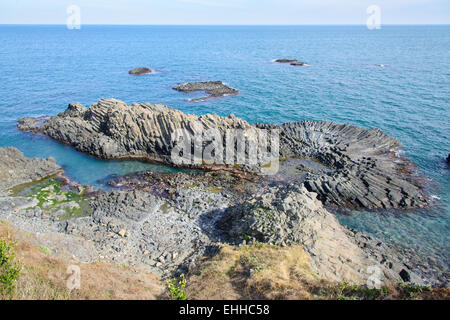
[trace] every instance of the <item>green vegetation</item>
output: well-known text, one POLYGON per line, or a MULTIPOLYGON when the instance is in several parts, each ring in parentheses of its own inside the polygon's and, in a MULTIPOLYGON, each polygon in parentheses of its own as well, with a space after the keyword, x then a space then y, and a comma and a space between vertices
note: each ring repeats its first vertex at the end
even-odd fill
POLYGON ((214 186, 212 186, 208 188, 207 191, 207 192, 212 193, 219 193, 223 191, 223 188, 214 186))
POLYGON ((181 280, 173 279, 167 282, 167 288, 171 295, 173 300, 186 300, 186 294, 185 290, 186 284, 186 280, 184 274, 180 275, 180 279, 181 280))
POLYGON ((0 238, 0 297, 8 298, 12 294, 14 290, 16 285, 16 281, 20 275, 21 267, 19 263, 15 259, 14 242, 7 240, 9 239, 0 238))
POLYGON ((48 248, 44 246, 39 246, 38 249, 42 252, 47 255, 51 255, 51 250, 48 248))
POLYGON ((425 292, 429 292, 432 290, 431 287, 425 286, 421 286, 405 284, 406 283, 400 283, 397 289, 403 293, 403 294, 412 299, 413 299, 425 292))
POLYGON ((351 285, 345 282, 339 284, 330 290, 329 295, 336 297, 337 300, 373 300, 382 298, 388 294, 388 290, 386 287, 376 288, 370 288, 366 286, 355 285, 351 285))
POLYGON ((433 291, 430 287, 421 286, 404 283, 400 283, 392 287, 368 288, 370 287, 359 285, 351 285, 345 282, 344 282, 334 286, 317 288, 318 290, 317 295, 326 299, 347 300, 382 300, 388 298, 388 296, 394 296, 403 299, 416 299, 424 294, 433 291))
POLYGON ((84 196, 85 190, 84 188, 78 193, 63 187, 61 180, 56 177, 49 177, 44 179, 20 185, 10 189, 11 196, 22 196, 34 198, 38 201, 37 205, 31 208, 38 207, 47 212, 55 212, 60 210, 64 211, 59 216, 60 221, 89 215, 91 210, 86 197, 84 196))
POLYGON ((169 202, 165 201, 160 207, 160 208, 163 213, 164 214, 168 214, 170 212, 171 204, 170 206, 169 202))

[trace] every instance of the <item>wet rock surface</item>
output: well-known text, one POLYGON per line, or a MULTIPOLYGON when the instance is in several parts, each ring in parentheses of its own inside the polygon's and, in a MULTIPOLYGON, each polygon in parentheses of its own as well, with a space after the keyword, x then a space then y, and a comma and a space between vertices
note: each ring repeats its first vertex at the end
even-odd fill
POLYGON ((231 95, 238 95, 239 91, 228 86, 221 81, 209 81, 207 82, 194 82, 184 83, 180 84, 173 88, 174 90, 186 93, 201 91, 205 91, 209 96, 196 99, 192 99, 189 101, 202 101, 206 100, 210 98, 214 98, 226 96, 231 95))

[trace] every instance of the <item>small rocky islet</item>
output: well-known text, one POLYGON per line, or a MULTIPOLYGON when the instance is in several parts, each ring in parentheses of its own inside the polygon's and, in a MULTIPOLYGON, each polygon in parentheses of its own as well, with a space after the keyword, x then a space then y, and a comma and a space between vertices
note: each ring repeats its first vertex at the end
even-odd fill
POLYGON ((179 84, 172 89, 174 90, 186 93, 198 92, 205 91, 209 96, 204 97, 195 99, 191 99, 188 101, 196 102, 200 101, 204 101, 211 98, 215 98, 239 94, 239 91, 228 86, 221 81, 207 81, 203 82, 191 82, 183 83, 179 84))
MULTIPOLYGON (((147 103, 134 103, 130 105, 116 99, 102 99, 88 108, 78 103, 71 103, 65 111, 55 116, 19 119, 17 124, 20 130, 43 134, 100 159, 131 159, 157 162, 174 167, 170 154, 175 145, 170 134, 177 129, 185 129, 193 136, 211 128, 224 132, 228 129, 278 130, 280 139, 280 166, 278 174, 266 176, 260 174, 261 164, 252 166, 210 166, 202 164, 191 168, 206 170, 200 173, 165 173, 145 172, 109 177, 103 181, 110 191, 94 191, 85 186, 78 186, 64 177, 60 168, 53 159, 29 159, 14 148, 0 149, 2 172, 19 172, 24 179, 0 180, 1 203, 0 218, 7 217, 27 232, 43 233, 56 232, 68 243, 76 242, 68 252, 84 261, 95 261, 99 257, 114 262, 143 266, 164 277, 194 269, 202 257, 214 255, 222 243, 237 245, 260 242, 278 246, 302 245, 309 257, 312 270, 319 276, 333 281, 366 284, 370 279, 373 266, 381 270, 381 281, 386 284, 406 281, 418 284, 440 284, 446 281, 445 271, 437 271, 437 267, 423 264, 411 254, 387 245, 364 233, 342 226, 329 209, 333 208, 398 209, 422 208, 429 204, 423 190, 423 179, 418 175, 416 167, 406 158, 400 156, 401 144, 379 129, 367 129, 324 121, 303 121, 278 125, 257 123, 253 125, 232 115, 223 117, 213 114, 199 116, 187 114, 167 106, 147 103), (50 201, 51 207, 41 206, 42 187, 33 189, 35 193, 11 194, 11 187, 54 174, 58 174, 57 188, 46 185, 44 201, 50 201), (64 207, 66 193, 79 190, 77 200, 82 212, 67 211, 64 207), (61 194, 61 184, 71 186, 61 194), (62 201, 52 202, 57 195, 62 201)), ((199 87, 185 87, 187 92, 199 87)), ((68 251, 65 245, 60 251, 68 251)))
POLYGON ((274 62, 279 63, 283 63, 287 64, 288 63, 292 66, 306 66, 308 65, 304 62, 296 60, 298 59, 293 59, 283 58, 282 59, 278 59, 274 60, 274 62))
POLYGON ((131 75, 143 75, 153 73, 153 70, 146 67, 138 67, 133 69, 128 72, 131 75))

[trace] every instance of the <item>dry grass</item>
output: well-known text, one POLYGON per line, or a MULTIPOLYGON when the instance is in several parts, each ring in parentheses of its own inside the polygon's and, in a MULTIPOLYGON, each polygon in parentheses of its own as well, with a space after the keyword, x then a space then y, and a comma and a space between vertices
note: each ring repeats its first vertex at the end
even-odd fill
POLYGON ((228 300, 245 299, 271 299, 294 300, 324 299, 341 300, 405 300, 409 299, 422 300, 429 300, 450 299, 450 288, 440 288, 418 287, 405 284, 396 284, 378 289, 372 289, 362 286, 331 282, 317 276, 312 270, 309 264, 309 258, 301 246, 281 247, 259 244, 239 247, 223 246, 216 256, 200 265, 196 271, 191 274, 188 279, 187 291, 188 299, 198 300, 209 299, 228 300))
POLYGON ((16 283, 16 289, 10 298, 24 300, 71 300, 126 299, 156 299, 164 295, 164 288, 160 281, 155 275, 138 268, 120 266, 109 264, 78 264, 81 271, 81 289, 69 291, 66 286, 67 274, 67 267, 73 263, 56 257, 50 256, 43 250, 29 240, 33 237, 10 226, 4 222, 0 222, 0 238, 8 238, 17 242, 15 248, 16 256, 22 267, 22 272, 16 283))
POLYGON ((188 299, 311 299, 311 287, 320 281, 312 271, 309 264, 309 258, 301 246, 294 246, 285 248, 261 244, 255 245, 238 247, 224 246, 218 255, 206 262, 189 277, 187 291, 188 299))
MULTIPOLYGON (((224 245, 216 256, 208 260, 204 259, 197 269, 187 276, 187 299, 213 299, 224 300, 253 299, 423 299, 450 299, 450 288, 422 288, 405 285, 395 285, 380 289, 369 289, 363 286, 353 286, 341 283, 333 283, 319 278, 311 269, 308 256, 301 246, 281 247, 259 244, 237 247, 224 245)), ((17 242, 15 249, 16 255, 22 266, 22 271, 17 283, 13 296, 7 298, 26 300, 46 300, 147 299, 170 299, 163 282, 154 275, 138 268, 108 264, 81 264, 81 289, 70 291, 66 288, 67 271, 70 261, 51 256, 44 248, 33 243, 33 236, 16 229, 0 220, 0 238, 8 238, 17 242)))

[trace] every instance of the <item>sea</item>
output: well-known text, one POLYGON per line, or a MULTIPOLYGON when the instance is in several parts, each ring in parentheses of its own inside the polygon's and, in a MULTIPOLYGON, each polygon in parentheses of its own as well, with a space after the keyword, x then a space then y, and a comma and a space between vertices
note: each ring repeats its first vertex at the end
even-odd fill
POLYGON ((20 132, 16 127, 16 119, 28 116, 54 115, 65 110, 69 102, 79 102, 88 106, 102 98, 115 98, 128 102, 148 102, 168 105, 187 113, 197 114, 214 113, 225 116, 232 113, 252 123, 258 122, 277 123, 306 120, 324 120, 355 125, 366 128, 380 128, 401 142, 406 156, 414 162, 427 181, 427 194, 433 201, 428 209, 404 211, 357 211, 338 215, 338 219, 344 224, 375 236, 388 243, 414 251, 426 261, 434 261, 448 272, 450 258, 450 167, 445 160, 450 151, 450 25, 388 26, 370 31, 366 26, 116 26, 82 25, 80 29, 69 30, 65 25, 0 25, 0 146, 14 146, 30 157, 54 157, 72 180, 102 188, 101 180, 112 174, 124 174, 145 170, 173 172, 172 168, 146 163, 126 161, 100 161, 43 136, 20 132), (191 103, 189 99, 201 97, 203 93, 187 94, 171 90, 179 82, 220 80, 240 91, 239 95, 191 103), (308 64, 302 68, 273 62, 279 58, 295 58, 308 64), (128 71, 135 67, 149 67, 156 72, 143 76, 129 76, 128 71))

